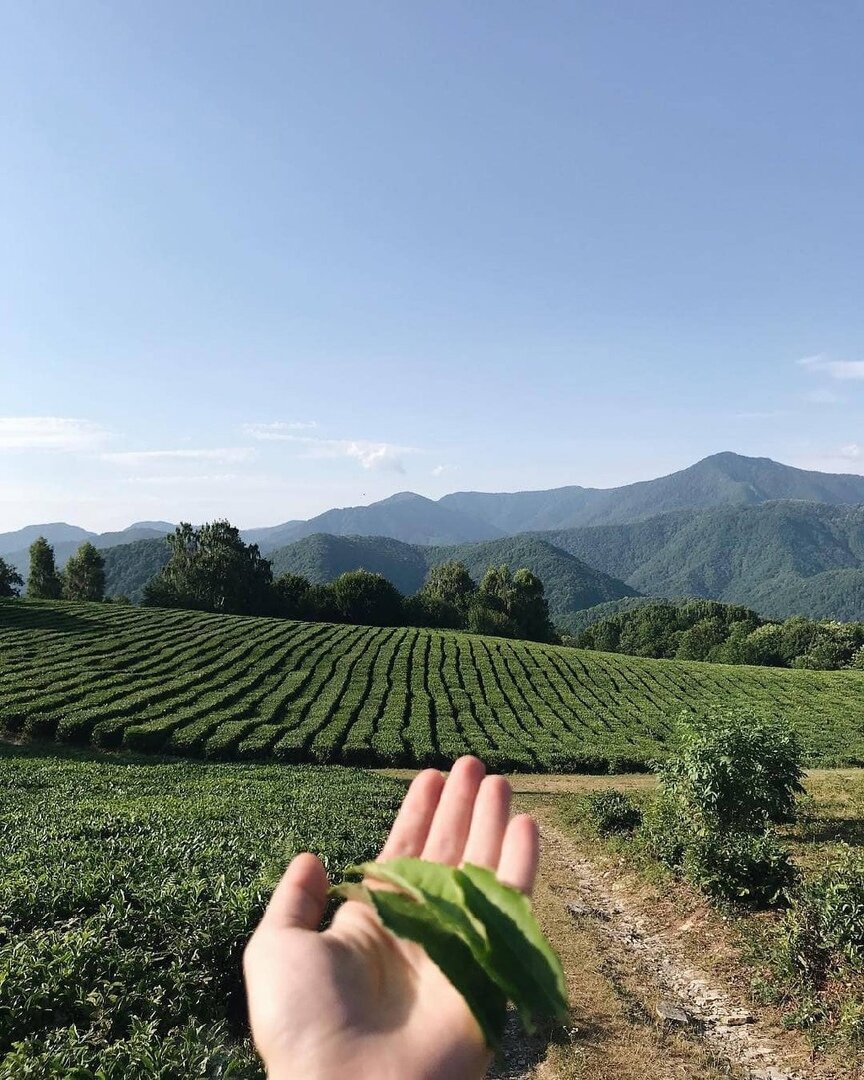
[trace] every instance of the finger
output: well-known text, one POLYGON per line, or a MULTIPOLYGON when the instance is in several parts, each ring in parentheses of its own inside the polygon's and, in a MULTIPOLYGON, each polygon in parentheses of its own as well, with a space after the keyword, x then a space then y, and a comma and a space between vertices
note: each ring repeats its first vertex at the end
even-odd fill
POLYGON ((466 863, 497 869, 508 820, 511 797, 510 784, 503 776, 486 776, 480 785, 476 799, 468 837, 462 859, 466 863))
POLYGON ((471 823, 476 796, 485 772, 485 765, 475 757, 465 756, 455 762, 444 786, 422 854, 423 859, 456 865, 461 861, 471 823))
POLYGON ((419 856, 423 849, 445 782, 441 773, 431 768, 418 774, 410 785, 378 860, 404 856, 419 856))
POLYGON ((531 895, 537 871, 539 856, 539 832, 536 822, 528 815, 520 815, 511 820, 505 832, 498 869, 498 876, 501 881, 531 895))
POLYGON ((310 853, 303 853, 293 859, 274 891, 261 922, 261 928, 274 929, 299 928, 313 930, 317 929, 323 916, 327 898, 328 881, 326 872, 320 860, 310 853))

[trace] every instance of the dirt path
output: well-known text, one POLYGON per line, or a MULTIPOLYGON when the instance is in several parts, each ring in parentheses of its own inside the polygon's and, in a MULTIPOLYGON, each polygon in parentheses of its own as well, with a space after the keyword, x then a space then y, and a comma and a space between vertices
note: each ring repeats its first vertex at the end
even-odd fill
MULTIPOLYGON (((535 902, 537 913, 561 957, 568 977, 576 1024, 565 1040, 546 1049, 539 1040, 524 1040, 513 1025, 508 1037, 505 1061, 489 1074, 499 1080, 576 1080, 716 1080, 720 1077, 759 1080, 839 1080, 850 1075, 815 1065, 804 1039, 775 1025, 767 1011, 754 1012, 732 979, 724 978, 711 964, 699 964, 699 950, 705 946, 699 932, 692 932, 700 916, 694 913, 690 920, 670 920, 668 912, 651 911, 613 872, 596 867, 552 821, 552 814, 533 804, 531 809, 540 819, 544 850, 535 902)), ((701 935, 711 934, 711 926, 701 926, 701 935)))

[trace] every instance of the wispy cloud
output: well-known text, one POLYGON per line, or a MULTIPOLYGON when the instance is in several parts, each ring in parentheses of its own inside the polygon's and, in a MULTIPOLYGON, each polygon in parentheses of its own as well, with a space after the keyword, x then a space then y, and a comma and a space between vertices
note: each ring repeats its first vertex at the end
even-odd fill
POLYGON ((453 465, 440 464, 431 469, 431 475, 435 477, 439 477, 448 473, 458 471, 459 466, 453 465))
POLYGON ((416 448, 396 445, 390 443, 359 440, 314 439, 310 437, 298 437, 294 440, 306 446, 306 457, 324 459, 338 459, 343 458, 357 460, 365 470, 405 472, 404 457, 421 452, 416 448))
POLYGON ((832 359, 823 353, 798 359, 798 364, 808 370, 819 373, 824 373, 833 379, 842 380, 864 380, 864 361, 838 360, 832 359))
POLYGON ((229 447, 227 448, 197 449, 179 449, 132 451, 105 453, 101 455, 102 460, 121 465, 132 466, 176 462, 201 461, 234 464, 252 461, 258 455, 253 447, 229 447))
POLYGON ((323 438, 318 436, 298 434, 298 429, 313 427, 318 425, 298 423, 291 424, 281 423, 267 424, 244 424, 243 429, 245 434, 260 440, 286 442, 303 447, 303 457, 315 459, 347 459, 357 461, 366 470, 405 472, 404 457, 421 453, 418 448, 377 441, 365 440, 323 438))
POLYGON ((318 425, 316 421, 295 421, 291 422, 253 423, 242 424, 242 432, 251 437, 264 441, 290 441, 294 433, 316 429, 318 425))
POLYGON ((746 411, 738 412, 733 414, 733 419, 747 421, 753 421, 774 419, 787 415, 786 410, 778 410, 746 411))
POLYGON ((65 452, 88 451, 103 445, 110 436, 108 432, 97 424, 81 419, 42 416, 38 417, 0 417, 0 449, 33 449, 65 452))
POLYGON ((864 459, 864 447, 856 443, 850 443, 841 448, 839 453, 842 458, 852 461, 859 461, 864 459))

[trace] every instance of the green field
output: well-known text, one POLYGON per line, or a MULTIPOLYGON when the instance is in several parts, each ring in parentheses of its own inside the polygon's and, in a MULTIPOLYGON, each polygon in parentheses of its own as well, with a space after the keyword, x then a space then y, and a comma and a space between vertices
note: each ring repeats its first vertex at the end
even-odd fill
POLYGON ((224 759, 415 766, 445 764, 466 750, 479 754, 494 768, 530 771, 602 771, 641 768, 662 752, 678 713, 721 705, 746 705, 787 715, 800 731, 812 764, 852 764, 864 761, 864 673, 790 671, 644 659, 440 631, 359 627, 110 605, 11 601, 0 604, 0 726, 11 736, 224 759))
POLYGON ((347 865, 376 855, 405 787, 396 782, 354 770, 214 764, 80 760, 0 746, 0 1080, 100 1077, 228 1077, 240 1080, 264 1076, 249 1043, 240 973, 240 954, 286 861, 296 850, 309 849, 321 855, 333 876, 347 865))

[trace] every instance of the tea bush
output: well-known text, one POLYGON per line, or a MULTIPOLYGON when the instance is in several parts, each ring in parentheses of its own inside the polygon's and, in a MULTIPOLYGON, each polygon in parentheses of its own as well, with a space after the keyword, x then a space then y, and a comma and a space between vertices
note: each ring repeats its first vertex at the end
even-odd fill
POLYGON ((587 817, 600 836, 616 834, 629 834, 638 828, 642 821, 642 811, 626 793, 613 789, 608 789, 590 794, 587 800, 587 817))

